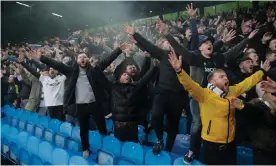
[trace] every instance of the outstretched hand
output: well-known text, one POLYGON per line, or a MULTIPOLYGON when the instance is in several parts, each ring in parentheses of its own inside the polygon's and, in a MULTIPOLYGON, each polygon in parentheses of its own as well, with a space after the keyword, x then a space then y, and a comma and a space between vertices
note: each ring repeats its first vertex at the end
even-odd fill
POLYGON ((135 29, 134 25, 130 26, 127 24, 125 25, 124 26, 124 31, 129 34, 132 35, 136 34, 135 33, 135 29))
POLYGON ((276 82, 272 80, 268 77, 267 78, 266 82, 265 80, 261 82, 261 87, 265 92, 272 93, 276 93, 276 82))
POLYGON ((193 3, 189 4, 191 5, 188 4, 186 8, 187 12, 189 16, 189 17, 194 18, 196 17, 196 14, 198 9, 193 9, 193 3))
POLYGON ((182 70, 181 66, 182 68, 182 56, 179 56, 179 60, 177 57, 175 52, 171 47, 169 55, 169 59, 168 60, 176 72, 180 72, 182 70))
POLYGON ((261 68, 266 71, 268 71, 269 70, 271 66, 270 65, 270 61, 268 59, 264 62, 265 63, 261 62, 261 68))
POLYGON ((225 44, 226 43, 230 41, 236 37, 236 35, 235 37, 236 31, 235 30, 231 30, 225 35, 224 35, 222 40, 225 44))
POLYGON ((251 39, 258 33, 259 29, 254 29, 256 30, 252 31, 248 37, 250 39, 251 39))

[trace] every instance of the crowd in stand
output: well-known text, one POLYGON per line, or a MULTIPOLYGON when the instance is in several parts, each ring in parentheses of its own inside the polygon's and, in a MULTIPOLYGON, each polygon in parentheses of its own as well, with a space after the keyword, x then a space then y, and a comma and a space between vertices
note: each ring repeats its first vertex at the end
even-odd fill
POLYGON ((84 158, 90 156, 88 134, 92 117, 100 133, 107 135, 105 118, 112 118, 114 122, 114 134, 120 141, 127 141, 138 142, 138 125, 143 125, 147 129, 150 125, 155 131, 158 141, 151 151, 155 154, 159 154, 161 150, 171 151, 178 131, 179 121, 183 111, 188 112, 192 119, 190 130, 191 141, 189 151, 182 159, 187 163, 191 163, 194 159, 198 159, 201 144, 203 144, 204 164, 236 164, 236 145, 246 145, 252 147, 254 154, 254 164, 276 164, 276 24, 276 4, 272 3, 256 9, 250 9, 244 8, 214 16, 199 17, 192 4, 187 5, 188 17, 176 20, 164 21, 160 19, 151 25, 126 25, 119 29, 107 28, 102 32, 95 34, 89 34, 85 31, 83 36, 78 34, 67 40, 56 39, 55 43, 44 42, 43 46, 36 50, 32 49, 27 45, 9 45, 1 49, 1 101, 2 105, 8 104, 64 121, 68 121, 80 127, 83 154, 84 158), (165 129, 168 134, 167 143, 163 143, 163 133, 165 129), (150 123, 146 118, 149 112, 153 115, 150 123), (164 128, 163 122, 165 114, 168 126, 164 128))

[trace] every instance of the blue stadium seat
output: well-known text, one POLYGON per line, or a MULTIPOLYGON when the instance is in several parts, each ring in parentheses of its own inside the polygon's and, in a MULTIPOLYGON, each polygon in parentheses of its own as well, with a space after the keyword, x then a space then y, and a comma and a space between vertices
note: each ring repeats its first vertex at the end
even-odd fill
POLYGON ((31 154, 37 154, 38 152, 40 141, 39 139, 34 136, 30 136, 28 139, 28 141, 26 147, 27 151, 31 154))
POLYGON ((15 163, 17 163, 19 160, 19 155, 20 149, 25 147, 26 146, 29 135, 27 132, 20 132, 17 136, 17 137, 14 142, 11 142, 10 147, 9 145, 10 151, 9 158, 15 163))
POLYGON ((138 130, 138 139, 141 144, 144 144, 146 141, 146 133, 144 131, 138 130))
POLYGON ((32 155, 30 158, 30 163, 28 164, 33 165, 43 165, 43 163, 41 159, 41 158, 36 155, 32 155))
POLYGON ((113 120, 111 119, 106 119, 106 125, 107 131, 108 133, 112 133, 113 131, 113 120))
POLYGON ((67 146, 69 139, 69 138, 71 135, 72 131, 72 127, 71 123, 65 122, 63 122, 60 126, 60 130, 58 134, 57 132, 54 139, 56 140, 54 141, 57 147, 64 148, 67 146))
POLYGON ((90 163, 85 159, 83 157, 77 156, 72 156, 69 161, 69 165, 88 165, 95 164, 95 162, 89 161, 93 163, 90 163))
POLYGON ((72 132, 72 128, 73 128, 71 123, 65 122, 63 122, 60 126, 60 131, 59 132, 63 134, 67 137, 71 136, 72 132))
POLYGON ((51 119, 49 122, 49 124, 48 129, 52 130, 54 132, 60 132, 60 127, 62 122, 60 120, 56 119, 51 119))
MULTIPOLYGON (((154 130, 151 130, 149 134, 148 135, 148 142, 152 144, 156 144, 158 140, 156 134, 154 130)), ((163 140, 165 147, 166 145, 167 134, 165 131, 163 134, 163 140)))
POLYGON ((183 154, 188 152, 189 148, 190 140, 190 136, 188 135, 180 134, 179 133, 176 137, 172 150, 173 153, 175 153, 183 155, 183 154))
POLYGON ((45 128, 48 128, 50 119, 48 118, 50 117, 45 116, 41 116, 39 119, 39 125, 45 128))
POLYGON ((13 162, 13 163, 17 163, 19 151, 18 145, 17 147, 16 143, 12 142, 9 146, 9 157, 8 155, 9 160, 13 162))
POLYGON ((103 138, 103 144, 102 149, 103 149, 111 153, 115 156, 120 156, 121 152, 121 143, 116 137, 112 136, 107 136, 103 138))
MULTIPOLYGON (((37 137, 42 138, 43 136, 44 128, 43 127, 39 125, 40 126, 33 126, 34 127, 34 135, 37 137)), ((27 126, 27 132, 29 130, 28 127, 28 125, 27 126)), ((29 126, 29 127, 33 127, 31 126, 29 126)))
POLYGON ((21 148, 25 147, 27 144, 28 139, 29 137, 29 133, 22 131, 24 132, 20 132, 18 135, 18 137, 17 142, 16 142, 18 147, 21 148))
POLYGON ((80 133, 80 127, 78 126, 74 126, 76 127, 73 127, 71 135, 72 139, 76 141, 81 142, 80 133))
POLYGON ((181 117, 180 120, 179 125, 179 129, 178 133, 181 134, 186 134, 187 132, 187 121, 186 117, 181 117))
POLYGON ((253 165, 253 154, 252 149, 244 147, 238 146, 237 149, 237 164, 242 165, 253 165))
POLYGON ((31 117, 29 121, 31 123, 36 125, 40 125, 39 124, 40 119, 38 114, 37 113, 33 113, 32 112, 31 117))
POLYGON ((1 140, 1 151, 4 157, 9 157, 7 156, 9 151, 10 151, 9 144, 12 142, 14 142, 15 145, 16 142, 18 137, 18 133, 19 133, 18 129, 14 128, 15 127, 10 127, 8 132, 4 134, 5 136, 4 138, 2 135, 1 140))
POLYGON ((80 142, 76 141, 72 139, 68 139, 67 142, 67 149, 73 152, 73 153, 78 152, 82 151, 81 150, 81 147, 80 142))
POLYGON ((115 165, 134 165, 132 166, 137 165, 135 162, 128 159, 124 157, 119 157, 121 158, 116 159, 116 161, 115 165))
POLYGON ((51 164, 56 165, 68 165, 69 163, 69 156, 68 152, 62 149, 58 148, 57 148, 53 150, 52 156, 52 160, 51 164))
POLYGON ((1 138, 5 138, 8 134, 9 133, 11 128, 10 127, 8 124, 2 124, 1 127, 1 138))
POLYGON ((144 133, 145 127, 141 125, 140 125, 138 125, 138 131, 143 131, 144 133))
POLYGON ((38 153, 38 157, 40 157, 43 163, 48 162, 49 164, 52 160, 53 146, 48 142, 44 141, 40 143, 39 146, 38 153))
POLYGON ((30 122, 29 121, 26 125, 26 131, 31 134, 33 134, 31 135, 35 134, 35 124, 34 124, 30 122))
POLYGON ((132 161, 136 164, 140 165, 143 164, 144 158, 144 154, 142 146, 136 143, 131 142, 128 142, 124 143, 124 144, 122 148, 122 154, 121 156, 128 159, 132 161))
MULTIPOLYGON (((48 129, 47 127, 44 131, 44 139, 50 142, 56 142, 55 138, 56 132, 57 134, 60 130, 61 121, 57 119, 51 119, 49 122, 48 129)), ((64 147, 65 145, 64 139, 61 138, 63 137, 58 137, 58 142, 57 140, 59 147, 62 146, 64 147), (60 145, 61 144, 63 145, 60 145)))
POLYGON ((152 152, 152 150, 148 150, 145 156, 145 164, 148 165, 171 165, 172 163, 172 162, 171 158, 169 154, 163 151, 161 151, 161 153, 157 155, 154 155, 152 152))
POLYGON ((103 149, 100 149, 98 152, 97 160, 96 160, 98 164, 103 165, 113 165, 115 163, 115 159, 116 157, 110 152, 103 149))
POLYGON ((96 160, 96 155, 98 150, 102 148, 102 137, 100 133, 96 131, 89 131, 89 139, 90 149, 92 152, 92 156, 93 154, 96 160))
POLYGON ((21 165, 29 165, 30 163, 30 156, 27 150, 23 148, 22 147, 19 151, 19 153, 17 163, 19 163, 21 165))

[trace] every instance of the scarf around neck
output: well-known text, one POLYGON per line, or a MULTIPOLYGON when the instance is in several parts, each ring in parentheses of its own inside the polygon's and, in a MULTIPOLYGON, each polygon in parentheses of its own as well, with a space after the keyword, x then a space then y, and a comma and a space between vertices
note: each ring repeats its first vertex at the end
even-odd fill
POLYGON ((214 92, 215 93, 222 98, 225 98, 227 94, 227 93, 223 91, 214 85, 210 83, 208 83, 207 88, 208 88, 214 92))

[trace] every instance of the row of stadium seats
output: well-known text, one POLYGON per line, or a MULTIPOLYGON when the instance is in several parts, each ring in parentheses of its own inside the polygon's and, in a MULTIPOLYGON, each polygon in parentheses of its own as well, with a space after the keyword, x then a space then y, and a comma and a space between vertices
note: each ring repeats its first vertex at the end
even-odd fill
MULTIPOLYGON (((81 154, 80 146, 79 127, 77 126, 73 127, 70 123, 64 122, 62 123, 55 119, 49 119, 48 117, 40 116, 34 113, 28 112, 21 110, 12 110, 10 109, 5 111, 7 117, 2 120, 2 141, 2 154, 6 157, 17 163, 29 164, 43 162, 47 164, 57 164, 53 156, 44 157, 40 155, 39 150, 40 144, 49 146, 50 145, 54 148, 47 148, 50 149, 58 149, 58 153, 69 154, 67 155, 62 155, 67 159, 61 160, 70 162, 72 160, 65 156, 72 156, 72 158, 80 160, 79 158, 81 154), (31 149, 38 149, 38 154, 33 151, 29 152, 30 145, 37 147, 31 149), (32 156, 37 154, 36 158, 32 156), (20 137, 20 141, 16 139, 20 137)), ((102 136, 96 131, 89 131, 91 150, 93 154, 88 160, 83 160, 94 164, 96 160, 99 164, 156 164, 158 165, 163 164, 171 164, 174 159, 171 154, 164 152, 157 156, 153 155, 150 148, 131 142, 122 143, 113 136, 102 136)), ((142 126, 138 126, 140 131, 144 130, 142 126)), ((155 135, 152 131, 149 135, 155 135)), ((182 157, 176 155, 173 157, 182 157)), ((46 149, 45 147, 40 149, 46 149)), ((48 154, 54 154, 53 152, 48 154)))

